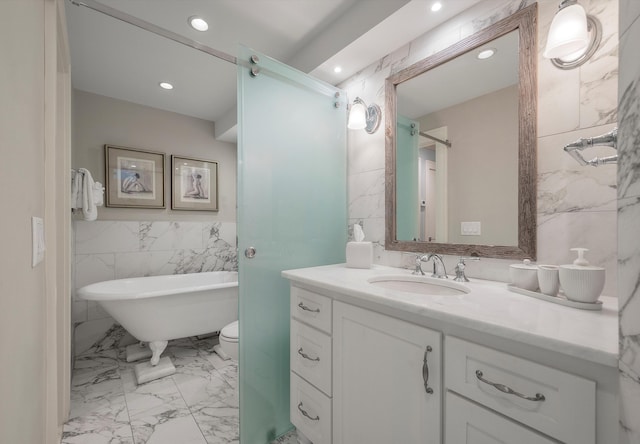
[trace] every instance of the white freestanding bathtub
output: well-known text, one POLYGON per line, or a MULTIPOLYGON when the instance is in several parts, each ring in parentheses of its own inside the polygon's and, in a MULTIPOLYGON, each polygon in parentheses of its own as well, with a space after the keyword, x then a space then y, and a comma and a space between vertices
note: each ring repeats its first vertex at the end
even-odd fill
POLYGON ((156 365, 169 340, 210 333, 221 330, 226 325, 238 319, 238 279, 237 272, 224 272, 220 271, 189 274, 141 277, 100 282, 86 286, 78 290, 79 297, 86 300, 96 301, 135 338, 143 342, 148 342, 153 354, 150 365, 156 365))

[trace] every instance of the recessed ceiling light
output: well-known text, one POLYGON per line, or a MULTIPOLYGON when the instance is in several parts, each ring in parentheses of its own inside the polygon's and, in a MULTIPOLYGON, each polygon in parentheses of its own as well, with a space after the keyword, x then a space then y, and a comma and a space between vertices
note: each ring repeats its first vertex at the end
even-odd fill
POLYGON ((172 84, 167 82, 160 82, 159 85, 162 88, 166 90, 171 90, 174 88, 172 84))
POLYGON ((196 29, 195 30, 203 32, 208 30, 209 27, 207 22, 202 18, 197 16, 193 16, 188 19, 188 22, 192 28, 196 29))
POLYGON ((436 2, 432 4, 431 9, 432 12, 436 12, 442 9, 442 3, 438 2, 436 2))
POLYGON ((487 59, 493 56, 497 51, 496 49, 492 48, 488 48, 481 51, 477 54, 477 58, 481 60, 487 59))
POLYGON ((342 72, 342 68, 340 66, 336 66, 334 69, 334 73, 338 73, 342 72))

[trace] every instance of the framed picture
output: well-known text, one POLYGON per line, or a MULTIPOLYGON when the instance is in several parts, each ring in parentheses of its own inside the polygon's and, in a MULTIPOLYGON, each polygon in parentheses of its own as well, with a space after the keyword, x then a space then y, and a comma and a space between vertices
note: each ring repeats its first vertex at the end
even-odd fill
POLYGON ((165 208, 164 185, 164 176, 165 154, 161 153, 108 145, 105 146, 106 207, 154 208, 165 208))
POLYGON ((172 204, 171 208, 175 210, 191 210, 218 211, 218 162, 200 159, 189 158, 173 155, 171 157, 172 179, 172 204))

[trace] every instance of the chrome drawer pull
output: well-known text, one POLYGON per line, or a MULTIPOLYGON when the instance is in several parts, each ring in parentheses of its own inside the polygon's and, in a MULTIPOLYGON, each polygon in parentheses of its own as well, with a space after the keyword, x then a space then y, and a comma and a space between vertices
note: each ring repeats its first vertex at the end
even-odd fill
POLYGON ((302 347, 298 349, 298 354, 300 355, 304 358, 311 361, 319 362, 320 361, 320 357, 312 358, 310 356, 303 352, 303 348, 302 347))
POLYGON ((300 302, 297 306, 303 310, 316 313, 320 313, 320 308, 312 309, 303 304, 303 302, 300 302))
POLYGON ((433 389, 428 385, 429 375, 429 371, 427 359, 427 354, 432 351, 432 347, 431 346, 427 346, 425 350, 422 371, 422 373, 424 385, 425 390, 427 394, 433 394, 433 389))
POLYGON ((317 421, 320 419, 319 416, 312 417, 302 408, 303 404, 301 401, 298 405, 298 409, 302 414, 304 416, 313 421, 317 421))
POLYGON ((487 380, 483 378, 483 372, 477 369, 475 373, 478 380, 491 386, 504 393, 514 395, 521 398, 526 400, 540 402, 545 400, 545 396, 537 392, 534 397, 527 396, 513 390, 507 386, 498 383, 494 383, 487 380))

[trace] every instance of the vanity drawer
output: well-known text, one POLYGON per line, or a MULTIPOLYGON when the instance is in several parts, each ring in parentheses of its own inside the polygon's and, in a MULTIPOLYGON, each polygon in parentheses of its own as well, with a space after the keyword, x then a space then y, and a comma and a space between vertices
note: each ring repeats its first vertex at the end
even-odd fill
POLYGON ((317 328, 331 335, 332 314, 331 299, 327 297, 318 294, 292 285, 291 290, 291 316, 307 324, 317 328))
POLYGON ((291 372, 290 409, 290 421, 314 444, 331 444, 331 399, 299 377, 295 373, 291 372))
POLYGON ((291 370, 322 391, 329 396, 331 396, 331 337, 313 328, 309 327, 293 319, 291 320, 290 349, 290 360, 291 370))
POLYGON ((502 444, 507 443, 530 444, 552 444, 557 443, 536 432, 476 404, 449 392, 446 396, 446 415, 445 430, 446 444, 502 444))
POLYGON ((552 437, 568 444, 595 444, 595 388, 595 382, 533 362, 466 341, 451 337, 446 337, 445 373, 447 389, 454 391, 552 437), (496 386, 504 390, 511 389, 519 394, 501 392, 496 386), (536 399, 537 394, 543 395, 544 400, 536 399), (531 397, 526 400, 522 396, 531 397))

